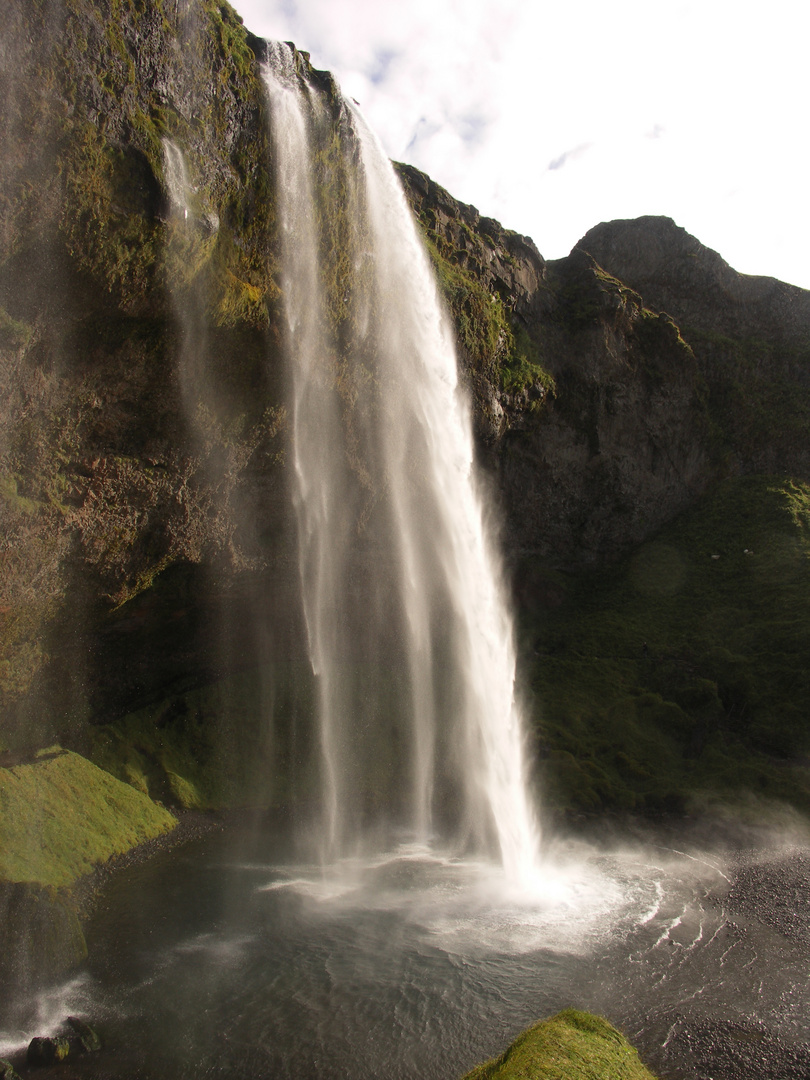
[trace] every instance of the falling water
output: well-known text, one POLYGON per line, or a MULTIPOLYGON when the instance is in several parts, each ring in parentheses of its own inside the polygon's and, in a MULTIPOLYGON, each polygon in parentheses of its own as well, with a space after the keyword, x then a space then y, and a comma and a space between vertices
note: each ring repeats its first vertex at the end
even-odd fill
POLYGON ((439 300, 433 275, 393 168, 360 113, 325 75, 310 75, 292 46, 270 43, 265 77, 270 99, 281 236, 282 280, 291 366, 292 430, 301 578, 311 661, 318 685, 322 814, 318 829, 321 858, 328 861, 398 842, 499 858, 509 878, 520 880, 531 874, 537 863, 538 835, 526 787, 521 718, 515 700, 515 660, 511 625, 474 471, 468 399, 459 386, 451 331, 439 300))
POLYGON ((164 138, 162 142, 164 161, 164 172, 171 210, 174 214, 178 214, 187 220, 189 215, 191 190, 185 160, 182 152, 178 146, 168 138, 164 138))

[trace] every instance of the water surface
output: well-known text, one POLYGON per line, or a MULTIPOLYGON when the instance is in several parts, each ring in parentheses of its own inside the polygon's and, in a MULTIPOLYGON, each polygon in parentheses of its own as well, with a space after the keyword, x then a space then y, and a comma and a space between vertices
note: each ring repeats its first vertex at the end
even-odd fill
POLYGON ((90 1073, 151 1078, 206 1076, 304 1078, 452 1078, 497 1052, 531 1022, 570 1005, 604 1013, 634 1040, 651 1066, 674 1078, 714 1075, 695 1064, 694 1032, 735 1022, 740 1042, 779 1038, 797 1046, 810 1039, 810 997, 806 977, 806 945, 750 913, 729 884, 734 870, 717 856, 683 855, 663 848, 619 853, 561 850, 529 892, 511 890, 495 867, 449 860, 408 846, 364 864, 345 860, 327 871, 283 861, 253 838, 230 830, 119 874, 88 929, 91 961, 74 979, 33 1002, 20 1002, 5 1016, 4 1053, 73 1011, 93 1019, 104 1035, 104 1056, 77 1066, 90 1073))

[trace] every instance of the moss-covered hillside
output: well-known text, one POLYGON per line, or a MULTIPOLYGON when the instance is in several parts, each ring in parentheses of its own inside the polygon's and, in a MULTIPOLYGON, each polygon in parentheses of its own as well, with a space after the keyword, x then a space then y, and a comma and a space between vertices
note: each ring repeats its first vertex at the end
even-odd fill
POLYGON ((176 821, 172 815, 129 785, 121 783, 80 756, 55 747, 26 761, 0 766, 0 880, 49 886, 70 886, 101 863, 175 827, 176 821))
POLYGON ((575 576, 547 570, 529 560, 535 597, 545 589, 546 604, 523 611, 523 633, 532 690, 534 726, 546 800, 557 813, 599 815, 606 811, 662 813, 705 810, 725 801, 761 813, 763 801, 784 801, 810 811, 810 484, 784 477, 748 476, 716 483, 696 504, 616 566, 575 576))

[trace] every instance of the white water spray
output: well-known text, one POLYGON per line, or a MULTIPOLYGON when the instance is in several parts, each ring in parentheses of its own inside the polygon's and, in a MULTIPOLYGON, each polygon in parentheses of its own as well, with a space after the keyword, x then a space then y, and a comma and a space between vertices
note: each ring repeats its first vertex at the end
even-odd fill
POLYGON ((322 791, 321 856, 327 861, 398 841, 497 856, 511 879, 532 877, 538 861, 538 833, 526 788, 522 724, 515 700, 515 662, 512 628, 474 474, 471 426, 467 401, 459 386, 451 332, 437 295, 433 275, 393 168, 360 114, 330 83, 314 89, 291 46, 271 43, 266 73, 278 189, 284 298, 292 372, 292 429, 302 591, 312 665, 318 684, 322 791))

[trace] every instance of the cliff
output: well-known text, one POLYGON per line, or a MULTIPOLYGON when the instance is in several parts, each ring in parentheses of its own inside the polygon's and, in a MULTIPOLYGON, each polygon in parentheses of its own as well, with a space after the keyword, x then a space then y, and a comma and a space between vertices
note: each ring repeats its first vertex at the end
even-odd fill
POLYGON ((546 806, 567 817, 630 813, 692 813, 743 800, 755 818, 771 800, 810 807, 810 735, 802 718, 810 707, 810 686, 805 679, 810 628, 802 613, 810 594, 808 567, 810 293, 771 279, 743 276, 665 217, 603 223, 589 232, 566 259, 545 264, 529 242, 485 220, 407 166, 400 172, 424 229, 453 315, 462 329, 462 357, 476 402, 482 458, 493 478, 517 600, 536 757, 546 806), (502 328, 499 353, 463 339, 478 290, 490 298, 490 318, 502 328))
MULTIPOLYGON (((0 742, 14 750, 60 744, 83 753, 141 791, 172 806, 281 805, 307 792, 290 770, 313 689, 306 670, 288 490, 286 378, 280 355, 279 273, 273 171, 260 66, 263 48, 226 3, 117 0, 10 0, 0 66, 4 106, 0 118, 0 597, 0 742), (272 700, 275 729, 261 718, 272 700)), ((520 610, 524 682, 544 697, 533 711, 533 741, 557 812, 683 808, 703 749, 719 746, 728 790, 768 790, 810 750, 800 721, 804 684, 775 697, 762 690, 775 664, 748 664, 757 646, 737 636, 731 596, 744 578, 730 576, 712 603, 727 614, 687 625, 682 610, 701 604, 700 578, 672 570, 665 590, 634 592, 646 543, 675 528, 680 566, 712 558, 719 489, 731 521, 747 498, 744 478, 777 474, 790 480, 761 498, 771 514, 758 546, 803 553, 810 348, 810 300, 803 290, 739 275, 666 218, 612 223, 593 229, 566 259, 546 263, 533 243, 460 203, 417 170, 403 164, 398 171, 423 233, 458 336, 460 363, 472 395, 478 444, 520 610), (619 581, 598 631, 587 605, 619 581), (667 744, 665 802, 656 750, 667 744), (646 598, 642 614, 621 607, 637 594, 646 598)), ((775 581, 762 561, 744 618, 755 625, 775 581)), ((794 623, 767 655, 807 653, 803 624, 794 623)), ((336 149, 324 149, 320 182, 340 196, 336 149)), ((301 52, 297 61, 337 110, 330 82, 301 52)), ((792 774, 789 797, 801 804, 810 788, 802 771, 792 774)), ((341 282, 338 214, 330 273, 341 282)), ((708 755, 701 777, 710 787, 717 760, 708 755)), ((804 589, 799 555, 789 563, 804 589)))
POLYGON ((461 357, 472 384, 486 463, 499 479, 511 554, 531 553, 561 568, 605 564, 651 535, 694 501, 712 481, 732 475, 786 471, 806 479, 810 473, 806 433, 810 402, 807 385, 810 362, 810 293, 774 280, 741 275, 666 217, 602 224, 587 233, 567 258, 546 264, 530 240, 511 233, 456 200, 410 166, 399 167, 406 190, 424 228, 451 311, 460 327, 461 357), (496 328, 470 318, 478 302, 496 328))
POLYGON ((124 712, 154 697, 156 684, 210 677, 224 590, 237 588, 244 568, 267 568, 284 519, 281 471, 284 409, 275 379, 273 212, 262 93, 249 38, 232 9, 214 4, 140 5, 114 2, 13 4, 3 56, 2 177, 0 284, 3 407, 0 419, 0 511, 4 541, 0 696, 5 740, 31 742, 80 734, 88 718, 124 712))

